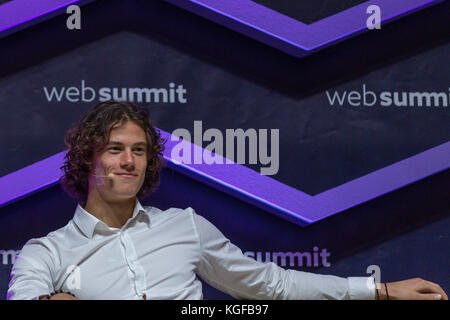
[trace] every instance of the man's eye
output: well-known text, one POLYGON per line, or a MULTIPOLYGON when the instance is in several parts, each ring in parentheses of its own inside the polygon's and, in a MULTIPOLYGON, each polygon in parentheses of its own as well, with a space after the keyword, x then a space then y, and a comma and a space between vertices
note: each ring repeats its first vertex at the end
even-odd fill
MULTIPOLYGON (((110 147, 108 150, 115 152, 121 151, 121 148, 119 147, 110 147)), ((145 152, 145 149, 143 148, 136 148, 135 147, 134 152, 141 153, 145 152)))

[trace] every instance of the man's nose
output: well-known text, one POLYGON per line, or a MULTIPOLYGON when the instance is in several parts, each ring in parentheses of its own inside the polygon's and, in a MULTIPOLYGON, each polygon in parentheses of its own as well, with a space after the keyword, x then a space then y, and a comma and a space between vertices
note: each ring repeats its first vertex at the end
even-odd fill
POLYGON ((131 150, 125 150, 125 151, 122 155, 121 162, 122 166, 133 166, 134 168, 134 156, 131 150))

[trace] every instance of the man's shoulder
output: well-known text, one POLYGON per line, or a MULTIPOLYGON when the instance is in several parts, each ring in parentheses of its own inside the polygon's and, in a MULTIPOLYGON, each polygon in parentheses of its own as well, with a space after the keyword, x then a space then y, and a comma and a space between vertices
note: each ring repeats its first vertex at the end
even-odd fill
POLYGON ((165 209, 161 209, 156 207, 150 206, 143 206, 150 218, 154 223, 159 223, 171 220, 176 218, 181 219, 190 219, 195 214, 195 210, 192 207, 182 208, 173 207, 165 209))
POLYGON ((66 238, 67 232, 73 228, 73 221, 71 220, 65 225, 55 230, 48 232, 47 235, 42 236, 38 237, 34 237, 30 239, 25 243, 24 247, 35 246, 41 246, 47 249, 51 249, 57 246, 57 244, 62 242, 66 238))
POLYGON ((143 205, 143 207, 148 213, 156 215, 157 214, 165 214, 170 215, 183 213, 188 214, 196 211, 191 207, 184 208, 172 207, 165 209, 158 208, 158 207, 143 205))

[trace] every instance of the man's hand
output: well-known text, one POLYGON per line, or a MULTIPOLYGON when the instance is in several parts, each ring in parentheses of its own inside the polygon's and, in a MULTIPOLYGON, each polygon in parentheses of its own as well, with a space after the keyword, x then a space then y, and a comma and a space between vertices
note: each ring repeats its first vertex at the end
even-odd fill
MULTIPOLYGON (((51 296, 49 300, 79 300, 79 299, 69 294, 65 293, 58 293, 52 296, 51 296)), ((47 295, 42 295, 44 296, 40 296, 40 300, 44 300, 47 295)))
MULTIPOLYGON (((388 292, 389 300, 448 300, 448 296, 438 284, 424 280, 420 278, 415 278, 401 281, 386 283, 388 292)), ((377 283, 376 287, 378 291, 380 301, 381 300, 385 300, 388 298, 386 292, 385 283, 377 283)))

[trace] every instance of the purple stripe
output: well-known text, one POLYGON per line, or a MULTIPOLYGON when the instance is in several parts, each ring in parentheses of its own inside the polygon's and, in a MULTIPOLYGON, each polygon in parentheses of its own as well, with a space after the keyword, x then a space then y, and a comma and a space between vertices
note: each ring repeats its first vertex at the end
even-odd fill
MULTIPOLYGON (((62 13, 66 13, 66 7, 72 4, 76 4, 80 6, 96 0, 38 0, 34 1, 26 0, 15 0, 5 4, 0 7, 0 38, 4 37, 8 35, 48 19, 62 13)), ((66 27, 64 24, 62 27, 66 27)))
POLYGON ((317 221, 387 193, 400 188, 446 169, 450 168, 450 142, 448 142, 398 162, 334 188, 330 189, 315 196, 314 201, 320 203, 324 211, 309 216, 312 220, 317 221))
POLYGON ((7 205, 29 195, 47 188, 56 183, 61 175, 61 173, 59 169, 62 165, 65 152, 62 152, 28 166, 24 168, 9 174, 0 178, 0 207, 7 205))
MULTIPOLYGON (((262 175, 242 165, 237 164, 181 164, 171 157, 172 150, 179 142, 175 139, 171 141, 171 134, 160 130, 162 136, 168 140, 164 154, 170 168, 197 180, 250 203, 297 224, 304 226, 315 222, 409 184, 438 172, 448 169, 450 165, 450 142, 448 142, 339 186, 314 196, 309 195, 286 185, 267 176, 262 175)), ((26 196, 54 185, 58 180, 61 174, 60 168, 63 164, 65 151, 55 155, 0 178, 0 207, 7 205, 26 196)), ((188 142, 184 142, 191 148, 191 163, 196 152, 204 153, 202 148, 188 142)), ((225 163, 225 159, 216 154, 216 158, 221 159, 225 163)))
POLYGON ((333 43, 369 30, 366 25, 366 21, 369 16, 366 12, 368 5, 380 5, 382 24, 390 22, 403 16, 437 3, 443 2, 443 0, 372 0, 353 7, 308 25, 254 2, 250 0, 165 0, 232 29, 245 34, 274 47, 299 57, 305 56, 315 50, 324 48, 333 43))

